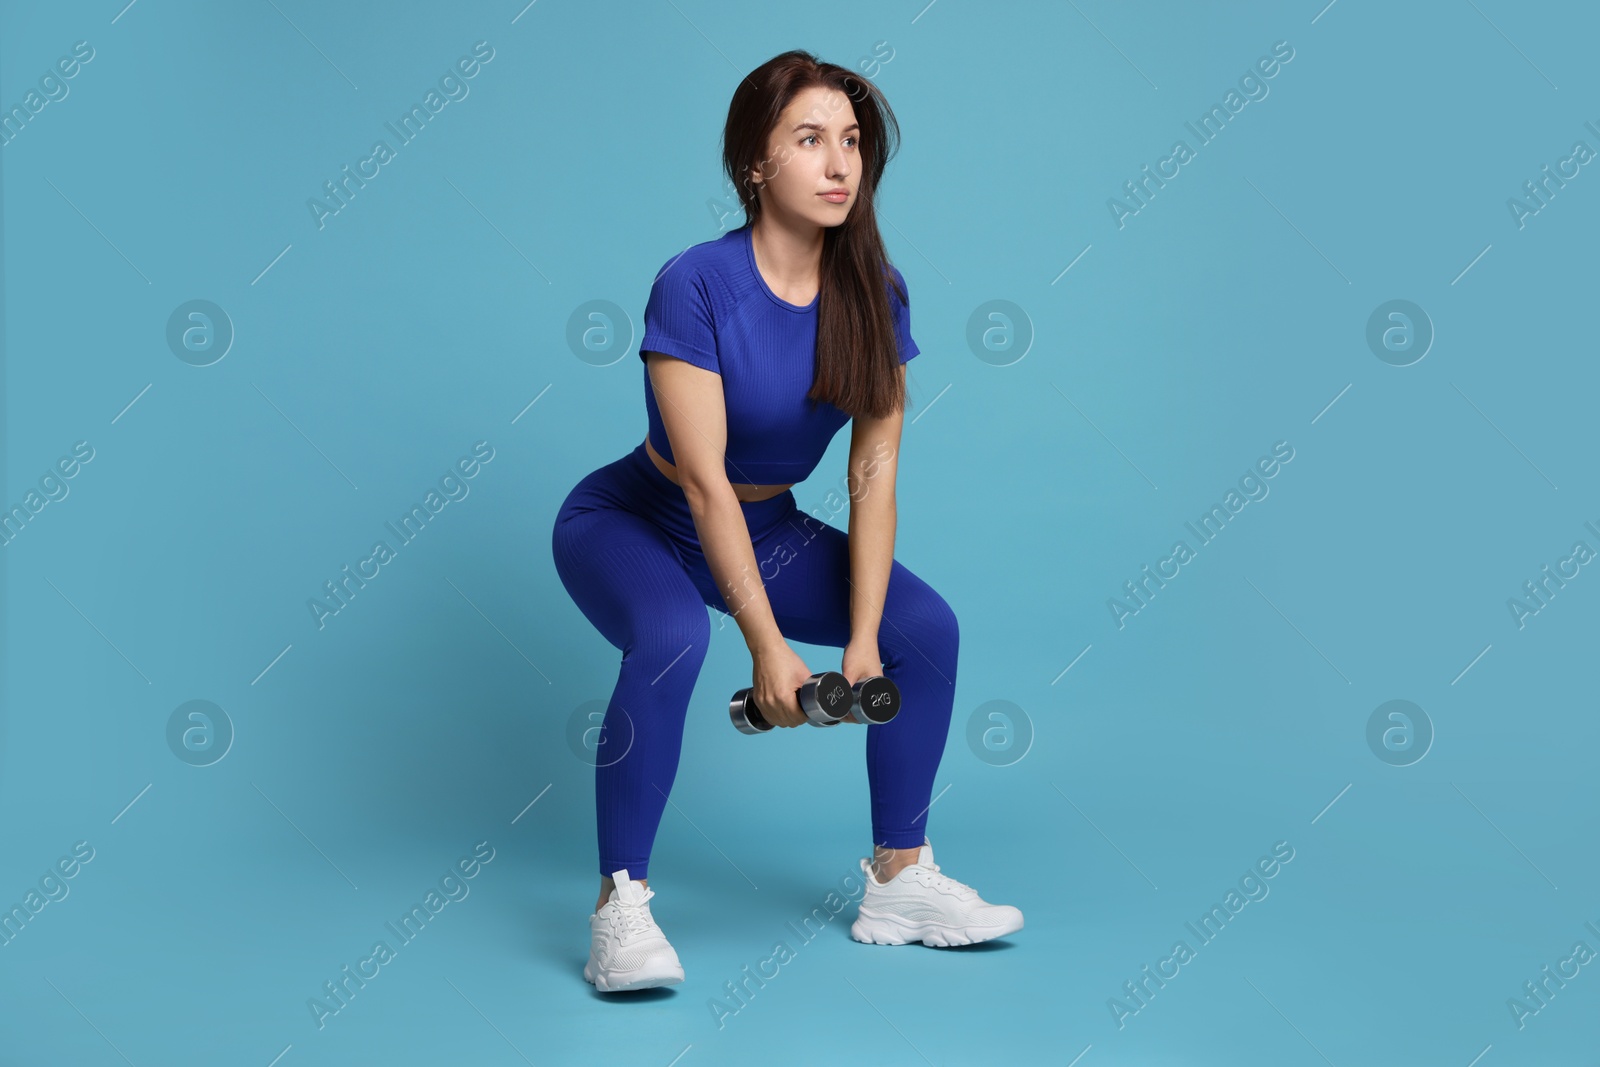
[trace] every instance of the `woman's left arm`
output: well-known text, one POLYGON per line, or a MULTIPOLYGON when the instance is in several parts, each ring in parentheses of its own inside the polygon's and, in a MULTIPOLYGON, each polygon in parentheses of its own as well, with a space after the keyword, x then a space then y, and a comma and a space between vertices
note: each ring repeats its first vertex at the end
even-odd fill
MULTIPOLYGON (((850 502, 848 533, 850 572, 850 638, 843 655, 842 672, 852 684, 863 678, 881 673, 882 664, 878 643, 882 612, 893 562, 897 517, 895 490, 903 417, 903 409, 882 418, 854 417, 847 480, 850 502)), ((904 380, 904 364, 899 369, 904 380)))

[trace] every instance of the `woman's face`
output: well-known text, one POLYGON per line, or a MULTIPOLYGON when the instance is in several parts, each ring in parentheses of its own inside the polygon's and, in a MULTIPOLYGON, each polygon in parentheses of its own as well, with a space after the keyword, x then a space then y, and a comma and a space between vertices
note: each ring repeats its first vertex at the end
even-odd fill
POLYGON ((835 227, 844 221, 856 200, 860 176, 859 132, 852 104, 846 94, 834 89, 814 87, 797 94, 784 111, 769 138, 767 158, 757 163, 751 179, 756 182, 764 213, 774 212, 792 221, 807 221, 821 227, 835 227), (843 199, 830 199, 822 194, 843 190, 843 199))

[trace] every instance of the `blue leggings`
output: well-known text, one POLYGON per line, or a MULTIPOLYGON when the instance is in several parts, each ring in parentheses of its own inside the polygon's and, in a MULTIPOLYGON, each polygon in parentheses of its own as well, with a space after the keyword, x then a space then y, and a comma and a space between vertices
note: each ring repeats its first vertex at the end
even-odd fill
MULTIPOLYGON (((706 607, 729 611, 705 560, 684 492, 656 468, 641 443, 632 453, 585 476, 564 500, 555 521, 551 543, 558 576, 576 604, 607 641, 622 652, 620 672, 603 721, 602 737, 632 739, 623 758, 597 761, 595 783, 600 871, 604 877, 624 868, 634 880, 647 877, 650 852, 678 767, 687 709, 709 644, 711 623, 706 607)), ((860 729, 865 736, 873 841, 887 848, 913 848, 922 845, 934 779, 949 732, 957 671, 958 625, 951 607, 927 584, 895 560, 877 640, 884 669, 903 695, 901 712, 890 723, 868 727, 845 724, 835 728, 842 743, 860 729)), ((792 490, 766 500, 741 503, 768 600, 781 633, 790 641, 843 648, 850 638, 848 534, 798 510, 792 490)), ((741 686, 731 679, 719 686, 702 713, 725 717, 726 695, 741 686)))

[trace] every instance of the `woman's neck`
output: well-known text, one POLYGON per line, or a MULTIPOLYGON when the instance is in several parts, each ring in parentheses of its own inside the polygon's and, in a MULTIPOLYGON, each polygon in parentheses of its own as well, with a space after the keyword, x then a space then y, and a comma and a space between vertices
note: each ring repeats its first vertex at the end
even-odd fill
MULTIPOLYGON (((820 286, 820 266, 824 235, 822 228, 809 224, 802 230, 787 229, 764 219, 751 225, 751 241, 758 268, 769 288, 782 297, 787 293, 816 293, 820 286)), ((791 301, 804 304, 806 300, 791 301)))

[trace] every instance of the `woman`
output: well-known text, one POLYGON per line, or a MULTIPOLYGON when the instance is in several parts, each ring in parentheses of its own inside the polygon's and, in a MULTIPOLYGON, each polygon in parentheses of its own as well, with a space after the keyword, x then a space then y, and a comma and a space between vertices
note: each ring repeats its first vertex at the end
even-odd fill
POLYGON ((649 294, 641 342, 649 432, 630 455, 590 473, 570 493, 556 516, 552 545, 558 575, 581 611, 624 656, 602 729, 607 737, 633 737, 625 757, 595 767, 601 880, 584 977, 606 992, 681 983, 681 962, 648 911, 647 860, 678 765, 687 705, 710 640, 709 606, 733 615, 751 649, 753 698, 766 718, 781 728, 805 723, 796 692, 813 672, 784 640, 843 648, 842 673, 852 682, 883 673, 899 686, 903 709, 891 722, 869 727, 865 741, 874 845, 852 938, 871 944, 966 944, 1012 933, 1024 924, 1018 908, 985 903, 971 888, 940 873, 924 831, 934 778, 949 729, 957 670, 958 620, 940 595, 894 559, 896 469, 905 397, 904 362, 916 355, 904 278, 886 259, 874 214, 874 195, 899 128, 876 86, 845 69, 795 50, 769 60, 739 83, 724 128, 724 165, 748 216, 745 226, 687 249, 663 266, 649 294), (799 512, 790 487, 810 475, 838 428, 851 420, 848 534, 799 512))

